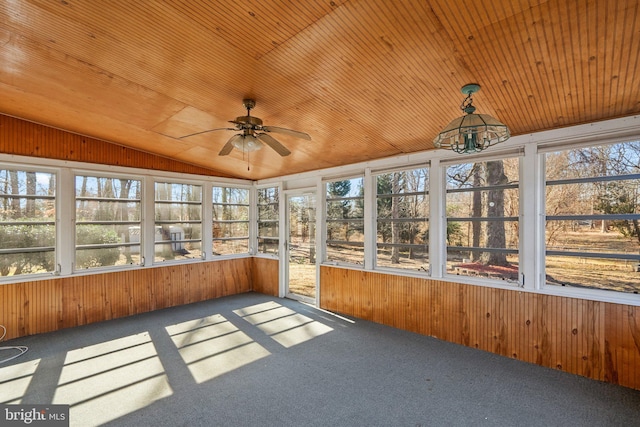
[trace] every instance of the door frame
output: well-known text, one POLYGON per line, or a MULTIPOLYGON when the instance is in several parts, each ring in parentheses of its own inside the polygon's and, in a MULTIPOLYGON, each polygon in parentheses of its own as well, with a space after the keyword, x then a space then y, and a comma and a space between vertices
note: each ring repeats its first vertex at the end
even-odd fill
POLYGON ((279 297, 295 299, 319 307, 320 296, 319 267, 319 244, 318 246, 320 232, 319 227, 319 220, 318 197, 317 186, 283 191, 284 201, 281 213, 282 222, 281 233, 281 253, 284 254, 280 257, 279 268, 280 272, 279 289, 279 297), (289 250, 288 245, 290 221, 289 212, 289 198, 304 195, 313 195, 315 199, 316 218, 315 233, 314 237, 316 258, 315 263, 315 300, 309 297, 288 293, 289 275, 289 250))

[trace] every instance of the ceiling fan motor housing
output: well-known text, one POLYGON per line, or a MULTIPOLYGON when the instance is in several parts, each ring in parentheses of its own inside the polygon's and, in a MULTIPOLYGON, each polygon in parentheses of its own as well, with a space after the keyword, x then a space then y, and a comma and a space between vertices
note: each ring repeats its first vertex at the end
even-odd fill
POLYGON ((263 122, 260 118, 252 116, 238 116, 234 122, 235 123, 239 125, 241 129, 246 128, 253 128, 257 127, 262 126, 263 122))

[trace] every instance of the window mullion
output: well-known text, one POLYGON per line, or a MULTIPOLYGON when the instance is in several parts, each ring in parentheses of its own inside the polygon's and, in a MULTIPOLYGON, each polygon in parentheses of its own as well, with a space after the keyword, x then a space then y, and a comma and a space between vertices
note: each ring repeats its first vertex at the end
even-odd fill
MULTIPOLYGON (((537 278, 538 259, 536 255, 537 242, 536 240, 538 211, 537 210, 538 190, 539 186, 537 177, 538 159, 535 145, 525 146, 524 155, 520 159, 520 205, 519 203, 521 221, 519 241, 521 254, 520 258, 520 271, 521 275, 520 280, 521 286, 527 289, 532 289, 536 288, 537 278)), ((544 229, 542 231, 544 235, 544 229)))
POLYGON ((74 198, 75 192, 74 175, 70 169, 65 168, 60 170, 59 174, 58 187, 56 190, 59 216, 57 220, 58 224, 56 228, 57 242, 58 247, 57 256, 57 266, 59 266, 59 273, 62 275, 68 275, 73 272, 75 256, 75 207, 74 198))
POLYGON ((141 259, 141 265, 149 265, 153 264, 155 252, 155 184, 154 180, 150 178, 143 179, 143 192, 142 197, 143 203, 142 228, 144 231, 141 236, 141 248, 144 258, 144 263, 141 259))
POLYGON ((365 169, 364 182, 364 264, 365 270, 371 270, 375 268, 376 248, 376 214, 375 210, 376 202, 376 177, 371 175, 371 168, 365 169))
POLYGON ((249 192, 249 244, 248 251, 251 255, 255 255, 257 253, 258 233, 258 228, 257 189, 253 185, 249 192))
POLYGON ((441 166, 439 159, 432 159, 430 164, 429 179, 430 210, 429 237, 429 248, 430 270, 431 276, 437 278, 441 278, 443 274, 445 259, 445 251, 446 221, 444 207, 444 198, 446 195, 443 176, 444 177, 446 166, 441 166))
POLYGON ((213 232, 212 228, 213 220, 213 212, 211 207, 213 206, 212 191, 213 185, 209 182, 205 182, 203 185, 202 204, 203 208, 202 219, 202 259, 208 260, 213 258, 212 250, 213 244, 213 232))

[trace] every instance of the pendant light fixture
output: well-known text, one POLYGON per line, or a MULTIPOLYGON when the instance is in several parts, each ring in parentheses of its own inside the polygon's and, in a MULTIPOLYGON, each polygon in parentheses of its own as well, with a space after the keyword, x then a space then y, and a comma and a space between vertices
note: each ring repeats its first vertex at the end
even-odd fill
POLYGON ((233 136, 230 140, 231 144, 237 149, 245 153, 256 151, 262 149, 263 145, 255 136, 252 132, 248 130, 244 130, 243 134, 238 134, 233 136))
POLYGON ((467 84, 461 88, 461 91, 466 97, 463 101, 460 108, 466 114, 461 117, 455 119, 446 126, 433 141, 436 148, 450 149, 457 153, 462 154, 476 153, 482 151, 491 146, 507 140, 510 136, 510 132, 507 126, 491 116, 484 114, 475 114, 476 109, 473 105, 472 95, 480 90, 479 84, 467 84))
POLYGON ((229 141, 236 149, 242 151, 243 155, 243 160, 246 153, 247 159, 247 170, 250 170, 249 158, 250 160, 250 153, 262 149, 263 143, 257 139, 254 132, 250 130, 245 129, 242 134, 238 134, 233 136, 229 141))

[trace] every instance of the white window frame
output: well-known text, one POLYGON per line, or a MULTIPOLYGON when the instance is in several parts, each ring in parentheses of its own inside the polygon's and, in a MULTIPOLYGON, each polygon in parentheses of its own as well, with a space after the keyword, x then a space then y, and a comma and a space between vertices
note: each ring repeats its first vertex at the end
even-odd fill
MULTIPOLYGON (((470 278, 472 283, 481 282, 496 283, 513 288, 514 286, 523 287, 523 274, 522 267, 523 263, 521 250, 522 246, 522 209, 521 205, 522 193, 522 151, 497 153, 494 157, 488 153, 478 156, 459 158, 455 161, 441 162, 443 181, 443 221, 441 225, 444 233, 443 238, 443 248, 444 250, 442 271, 443 277, 449 280, 466 281, 470 278), (516 221, 518 224, 518 249, 513 249, 495 250, 505 253, 516 253, 518 257, 518 268, 517 279, 508 280, 495 278, 483 278, 475 276, 461 276, 453 274, 447 271, 446 267, 446 263, 449 247, 446 243, 446 231, 448 218, 446 212, 446 197, 451 191, 446 188, 446 170, 449 166, 485 162, 506 159, 516 159, 518 162, 518 185, 508 184, 503 187, 510 189, 516 189, 518 192, 518 215, 515 220, 511 217, 505 217, 504 223, 516 221)), ((491 187, 487 186, 481 188, 488 189, 491 187)), ((464 192, 464 190, 455 190, 457 191, 464 192)), ((469 188, 469 192, 474 191, 469 188)))
MULTIPOLYGON (((539 200, 540 216, 538 240, 540 249, 538 253, 540 276, 537 288, 541 290, 556 293, 590 297, 599 293, 627 295, 636 295, 640 294, 640 289, 634 292, 627 292, 593 287, 585 289, 578 287, 549 284, 546 279, 546 259, 550 252, 547 248, 545 234, 546 222, 549 218, 546 209, 546 192, 548 184, 546 178, 546 156, 550 153, 615 145, 640 141, 640 138, 630 138, 625 140, 615 139, 611 140, 582 142, 575 144, 562 144, 537 147, 537 160, 540 166, 539 170, 541 187, 539 200)), ((571 257, 629 259, 636 262, 640 267, 640 255, 614 257, 619 253, 609 252, 599 254, 595 252, 585 251, 562 251, 554 250, 552 255, 571 257), (561 254, 566 252, 566 256, 561 254)), ((629 176, 633 179, 640 181, 640 173, 628 175, 612 175, 604 177, 590 177, 569 179, 568 181, 579 183, 586 183, 599 181, 604 182, 620 181, 619 177, 629 176)), ((613 220, 618 219, 616 215, 610 214, 603 214, 597 215, 585 214, 583 215, 551 215, 552 220, 587 218, 594 219, 602 219, 609 217, 613 220)), ((640 214, 631 214, 633 218, 640 219, 640 214)), ((563 185, 556 182, 565 180, 557 180, 552 185, 563 185)))
MULTIPOLYGON (((40 273, 21 274, 16 276, 0 276, 0 283, 6 282, 35 280, 54 275, 59 275, 61 267, 60 264, 60 238, 61 234, 59 226, 60 212, 60 202, 61 196, 60 187, 60 170, 57 168, 53 168, 36 164, 4 162, 0 162, 0 169, 13 170, 24 172, 45 173, 55 175, 54 197, 47 196, 46 198, 52 198, 56 213, 53 221, 46 221, 42 222, 54 226, 54 242, 53 249, 50 251, 54 253, 54 270, 40 273)), ((1 224, 19 223, 20 222, 8 221, 1 224)))
MULTIPOLYGON (((386 271, 392 273, 400 273, 419 276, 417 277, 429 276, 431 273, 431 246, 430 242, 431 238, 431 197, 430 193, 431 183, 431 167, 429 162, 407 166, 372 171, 370 174, 371 184, 368 188, 373 192, 372 203, 372 221, 373 229, 371 233, 373 242, 372 246, 373 254, 373 270, 386 271), (426 269, 419 270, 419 269, 414 270, 406 268, 382 266, 378 266, 378 244, 377 240, 378 224, 377 201, 378 201, 377 186, 377 180, 380 175, 399 172, 413 171, 418 169, 426 169, 426 184, 424 193, 420 193, 426 198, 429 205, 429 212, 425 220, 429 231, 430 237, 426 245, 428 265, 426 269)), ((365 240, 368 238, 365 233, 365 240)), ((414 193, 409 194, 414 195, 414 193)))
POLYGON ((255 188, 255 215, 251 216, 255 219, 251 221, 252 225, 255 225, 255 229, 253 233, 249 233, 256 237, 252 245, 255 249, 255 255, 259 257, 278 259, 281 252, 280 248, 281 236, 281 211, 280 207, 283 203, 282 199, 283 193, 282 186, 279 184, 274 184, 270 185, 257 185, 255 188), (272 221, 278 226, 278 234, 276 238, 270 238, 277 243, 277 253, 261 252, 259 247, 260 243, 259 241, 260 237, 260 223, 261 223, 258 203, 260 190, 264 190, 267 189, 275 189, 278 193, 278 198, 277 219, 272 221))
MULTIPOLYGON (((117 270, 135 268, 144 265, 144 242, 145 238, 144 234, 144 201, 145 197, 144 193, 145 185, 144 177, 127 174, 117 174, 105 172, 98 170, 90 170, 74 169, 70 171, 73 185, 72 196, 73 200, 71 216, 72 214, 73 231, 72 235, 73 245, 73 255, 72 268, 74 273, 83 272, 98 272, 106 270, 117 270), (75 181, 78 176, 86 176, 92 178, 101 178, 124 179, 136 180, 140 182, 140 220, 138 223, 140 227, 140 243, 138 244, 140 253, 140 262, 137 264, 126 264, 78 269, 76 265, 76 260, 77 244, 76 240, 77 232, 77 209, 76 202, 77 202, 75 181)), ((118 248, 124 246, 129 244, 118 244, 118 248)), ((135 246, 134 243, 128 246, 135 246)), ((97 224, 102 223, 98 221, 97 224)))
POLYGON ((210 210, 212 215, 210 224, 212 229, 215 222, 219 222, 213 216, 213 205, 223 205, 213 201, 213 188, 224 188, 241 189, 247 191, 247 204, 238 204, 232 203, 227 205, 238 206, 246 206, 248 211, 248 216, 247 220, 231 220, 234 222, 247 224, 248 235, 240 237, 220 238, 212 237, 212 246, 206 249, 212 251, 212 259, 223 259, 251 256, 255 254, 255 242, 257 242, 257 235, 256 237, 257 227, 253 226, 257 215, 256 208, 257 193, 255 191, 255 186, 241 185, 233 183, 228 183, 214 182, 209 189, 210 197, 210 202, 207 206, 207 209, 210 210), (242 240, 246 238, 247 244, 247 251, 234 253, 220 254, 214 254, 213 249, 213 243, 218 240, 242 240))
POLYGON ((171 263, 192 262, 196 262, 205 258, 205 252, 203 246, 204 225, 203 221, 204 211, 204 204, 203 206, 205 186, 202 181, 198 181, 179 179, 173 179, 161 177, 154 177, 153 182, 153 187, 152 196, 146 202, 153 205, 153 214, 152 218, 153 230, 151 236, 151 240, 153 243, 153 252, 152 260, 154 265, 161 265, 171 263), (200 220, 187 220, 177 222, 173 220, 164 220, 159 223, 200 224, 201 239, 181 239, 175 241, 179 243, 200 242, 200 248, 201 256, 197 257, 162 260, 156 260, 156 246, 155 235, 158 222, 155 218, 156 202, 156 184, 172 184, 183 185, 200 186, 201 198, 199 203, 180 201, 173 201, 169 203, 192 205, 200 205, 200 220))
MULTIPOLYGON (((367 244, 368 240, 366 223, 367 221, 366 216, 367 184, 364 173, 361 171, 351 175, 322 179, 322 204, 317 204, 317 208, 322 207, 322 220, 323 224, 322 231, 322 245, 323 249, 322 254, 322 264, 346 266, 354 268, 365 269, 367 257, 367 244), (354 223, 362 223, 363 235, 364 237, 362 263, 354 263, 337 260, 331 260, 328 258, 329 254, 328 225, 331 221, 339 221, 342 219, 330 219, 328 215, 328 209, 329 201, 347 200, 356 200, 361 198, 352 196, 328 199, 327 197, 328 191, 328 185, 333 182, 348 181, 355 180, 361 178, 364 191, 362 199, 363 203, 363 219, 349 219, 345 222, 354 223)), ((355 247, 360 245, 350 245, 355 247)), ((347 244, 352 242, 343 242, 347 244)), ((340 242, 336 240, 333 242, 340 242)))

